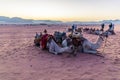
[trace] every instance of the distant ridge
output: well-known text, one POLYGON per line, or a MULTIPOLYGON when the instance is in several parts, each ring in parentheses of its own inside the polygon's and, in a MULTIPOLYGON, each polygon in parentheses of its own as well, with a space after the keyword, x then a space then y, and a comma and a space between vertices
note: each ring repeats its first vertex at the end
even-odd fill
POLYGON ((0 24, 99 24, 103 23, 110 24, 108 23, 120 24, 120 20, 119 19, 113 20, 106 20, 100 21, 96 21, 92 22, 94 21, 84 22, 77 21, 65 22, 53 20, 38 20, 28 19, 24 19, 19 17, 15 17, 9 18, 11 17, 0 16, 0 24))

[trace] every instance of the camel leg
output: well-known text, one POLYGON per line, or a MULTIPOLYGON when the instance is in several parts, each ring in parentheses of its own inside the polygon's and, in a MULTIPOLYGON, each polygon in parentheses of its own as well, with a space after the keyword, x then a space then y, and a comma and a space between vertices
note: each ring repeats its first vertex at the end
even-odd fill
POLYGON ((78 48, 76 47, 75 46, 71 54, 71 55, 76 56, 77 56, 77 54, 78 48))
POLYGON ((96 50, 84 49, 84 53, 88 53, 95 54, 97 53, 97 50, 96 50))

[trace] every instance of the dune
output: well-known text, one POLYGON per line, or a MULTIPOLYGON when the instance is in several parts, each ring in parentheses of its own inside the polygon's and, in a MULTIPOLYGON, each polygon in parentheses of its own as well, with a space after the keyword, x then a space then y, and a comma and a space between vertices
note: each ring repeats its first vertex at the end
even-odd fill
MULTIPOLYGON (((43 32, 44 28, 48 30, 48 33, 53 34, 54 31, 65 31, 71 26, 63 25, 54 25, 49 26, 45 25, 37 26, 10 26, 6 25, 4 26, 0 26, 0 80, 120 80, 120 33, 119 29, 120 25, 116 25, 115 28, 116 35, 110 35, 107 40, 108 40, 105 47, 104 52, 103 51, 104 45, 99 49, 100 53, 104 55, 104 58, 102 57, 97 56, 89 54, 80 53, 75 57, 71 57, 67 58, 65 53, 62 55, 54 55, 49 53, 49 52, 41 50, 40 48, 34 46, 34 42, 33 44, 35 32, 43 32)), ((93 42, 95 42, 97 37, 96 35, 87 34, 83 34, 86 38, 93 42)), ((89 27, 95 27, 93 26, 86 26, 89 27)))

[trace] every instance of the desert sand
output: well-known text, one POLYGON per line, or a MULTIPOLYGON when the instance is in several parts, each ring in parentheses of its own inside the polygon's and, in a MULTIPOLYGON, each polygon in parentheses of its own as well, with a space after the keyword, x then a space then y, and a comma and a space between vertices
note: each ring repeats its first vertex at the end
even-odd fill
MULTIPOLYGON (((48 33, 53 34, 54 31, 65 31, 71 26, 65 26, 61 25, 55 26, 49 26, 45 25, 39 26, 10 26, 4 25, 6 26, 0 26, 0 80, 120 80, 120 32, 119 25, 116 25, 115 28, 116 35, 110 35, 107 40, 108 40, 105 49, 102 53, 104 45, 98 50, 104 55, 104 58, 99 56, 92 55, 90 54, 80 53, 75 57, 66 57, 66 54, 60 55, 54 55, 49 53, 49 52, 41 50, 40 48, 34 46, 34 42, 33 44, 35 32, 43 32, 44 28, 48 30, 48 33)), ((95 42, 98 36, 89 34, 83 34, 86 38, 93 42, 95 42)))

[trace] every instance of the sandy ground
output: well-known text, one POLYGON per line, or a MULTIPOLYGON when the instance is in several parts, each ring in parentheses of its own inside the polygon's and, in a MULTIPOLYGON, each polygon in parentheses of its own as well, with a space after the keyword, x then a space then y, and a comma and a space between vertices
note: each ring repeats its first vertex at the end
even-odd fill
MULTIPOLYGON (((95 55, 79 53, 77 56, 78 57, 66 57, 65 54, 61 55, 55 55, 51 54, 46 51, 43 51, 39 48, 35 47, 33 43, 35 32, 40 32, 47 28, 48 32, 48 33, 52 34, 55 31, 64 31, 69 27, 65 26, 62 27, 58 26, 49 27, 45 26, 21 26, 17 27, 7 26, 1 26, 0 29, 0 80, 120 80, 120 36, 120 32, 116 31, 116 35, 113 35, 109 36, 108 40, 107 45, 105 48, 104 53, 103 51, 102 53, 104 44, 99 50, 104 56, 104 59, 103 57, 95 56, 95 55)), ((84 36, 90 40, 90 41, 95 42, 97 37, 96 35, 84 34, 84 36)))

